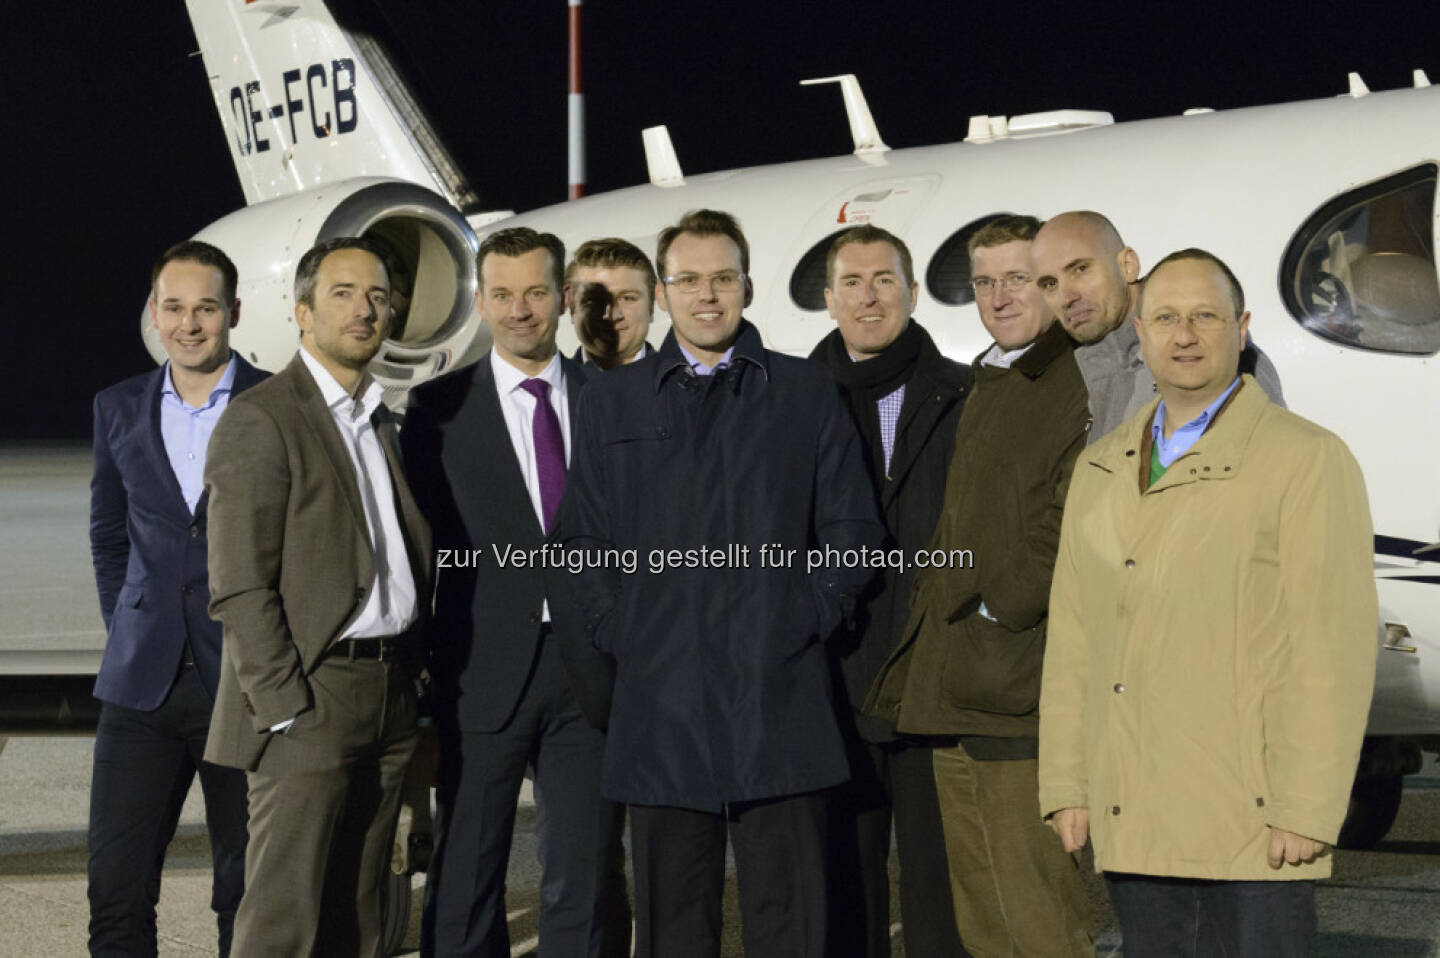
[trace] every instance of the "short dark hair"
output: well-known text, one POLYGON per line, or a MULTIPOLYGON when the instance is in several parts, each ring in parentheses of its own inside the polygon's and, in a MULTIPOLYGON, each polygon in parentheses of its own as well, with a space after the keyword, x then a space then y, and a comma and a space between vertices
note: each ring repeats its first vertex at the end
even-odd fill
POLYGON ((967 243, 967 252, 972 261, 977 249, 999 246, 1018 241, 1028 242, 1033 241, 1043 224, 1037 217, 1026 215, 1011 215, 992 220, 971 236, 967 243))
POLYGON ((570 284, 577 268, 629 268, 639 270, 647 276, 650 285, 649 292, 653 295, 657 279, 656 271, 650 260, 639 247, 622 238, 611 237, 588 240, 577 248, 571 261, 565 269, 564 281, 570 284))
POLYGON ((826 287, 833 287, 835 278, 834 273, 834 264, 840 250, 846 245, 858 244, 887 243, 893 247, 899 255, 905 280, 908 286, 914 286, 915 282, 912 256, 907 246, 899 237, 880 227, 869 224, 863 224, 837 234, 826 254, 826 287))
POLYGON ((488 255, 493 254, 514 258, 538 249, 545 249, 550 253, 555 292, 559 292, 564 285, 565 253, 564 242, 552 233, 541 233, 529 227, 520 226, 502 229, 488 235, 481 243, 476 257, 477 280, 483 290, 483 262, 488 255))
POLYGON ((1229 285, 1237 319, 1243 314, 1245 305, 1243 289, 1238 279, 1228 265, 1215 255, 1205 250, 1197 248, 1186 248, 1169 254, 1157 262, 1141 281, 1137 310, 1143 300, 1144 291, 1149 280, 1162 267, 1170 263, 1185 260, 1201 261, 1210 264, 1221 272, 1229 285))
POLYGON ((193 262, 218 269, 222 276, 222 295, 224 307, 228 310, 235 299, 238 285, 238 271, 232 260, 218 247, 203 241, 191 239, 175 244, 163 252, 153 265, 151 273, 151 288, 153 297, 158 278, 164 267, 172 261, 193 262))
POLYGON ((724 235, 734 242, 739 250, 741 262, 741 273, 749 274, 749 246, 737 219, 730 213, 707 209, 697 209, 685 213, 677 223, 662 230, 658 236, 657 245, 656 268, 667 273, 666 256, 674 240, 684 232, 702 236, 724 235))
POLYGON ((313 308, 317 273, 324 259, 333 252, 350 249, 360 250, 375 256, 387 270, 387 284, 388 274, 385 252, 374 242, 363 236, 340 236, 323 241, 310 248, 301 258, 297 266, 294 287, 295 302, 313 308))

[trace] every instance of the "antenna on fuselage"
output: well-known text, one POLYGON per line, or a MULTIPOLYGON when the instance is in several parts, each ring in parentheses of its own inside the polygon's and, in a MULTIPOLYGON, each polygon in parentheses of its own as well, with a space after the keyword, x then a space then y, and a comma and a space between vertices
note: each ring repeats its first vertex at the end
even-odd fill
POLYGON ((879 153, 891 150, 882 139, 857 78, 853 73, 828 77, 800 80, 802 86, 836 83, 840 85, 851 133, 855 145, 854 154, 859 155, 879 153))
POLYGON ((650 182, 655 185, 665 187, 684 185, 683 173, 666 126, 662 125, 643 129, 642 136, 650 182))

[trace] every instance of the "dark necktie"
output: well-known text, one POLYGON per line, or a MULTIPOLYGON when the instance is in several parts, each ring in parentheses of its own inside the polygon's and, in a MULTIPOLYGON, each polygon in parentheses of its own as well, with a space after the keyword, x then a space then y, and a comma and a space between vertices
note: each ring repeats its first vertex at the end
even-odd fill
POLYGON ((526 379, 520 386, 535 398, 536 405, 532 418, 532 433, 543 517, 543 530, 548 534, 552 528, 555 515, 565 490, 566 468, 563 438, 558 417, 548 400, 550 384, 542 379, 526 379))

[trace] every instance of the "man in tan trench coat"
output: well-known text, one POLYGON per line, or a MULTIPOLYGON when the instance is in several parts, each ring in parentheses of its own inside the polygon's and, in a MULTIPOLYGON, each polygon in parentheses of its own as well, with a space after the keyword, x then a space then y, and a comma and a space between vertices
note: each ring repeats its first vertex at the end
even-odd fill
POLYGON ((1273 404, 1249 375, 1235 376, 1249 321, 1239 284, 1224 263, 1202 250, 1185 250, 1160 261, 1145 282, 1135 327, 1160 397, 1080 457, 1067 501, 1052 592, 1040 711, 1040 807, 1070 851, 1094 835, 1096 867, 1104 872, 1130 958, 1207 954, 1283 956, 1307 954, 1315 927, 1313 880, 1330 875, 1329 847, 1337 838, 1360 748, 1373 682, 1377 615, 1369 510, 1360 470, 1341 439, 1273 404))

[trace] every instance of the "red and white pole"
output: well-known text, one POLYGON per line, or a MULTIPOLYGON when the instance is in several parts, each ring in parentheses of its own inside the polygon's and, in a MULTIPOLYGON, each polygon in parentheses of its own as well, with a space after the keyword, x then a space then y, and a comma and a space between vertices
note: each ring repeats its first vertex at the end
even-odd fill
POLYGON ((585 174, 584 101, 581 85, 581 10, 582 0, 568 0, 569 34, 568 146, 569 199, 573 200, 585 195, 585 174))

